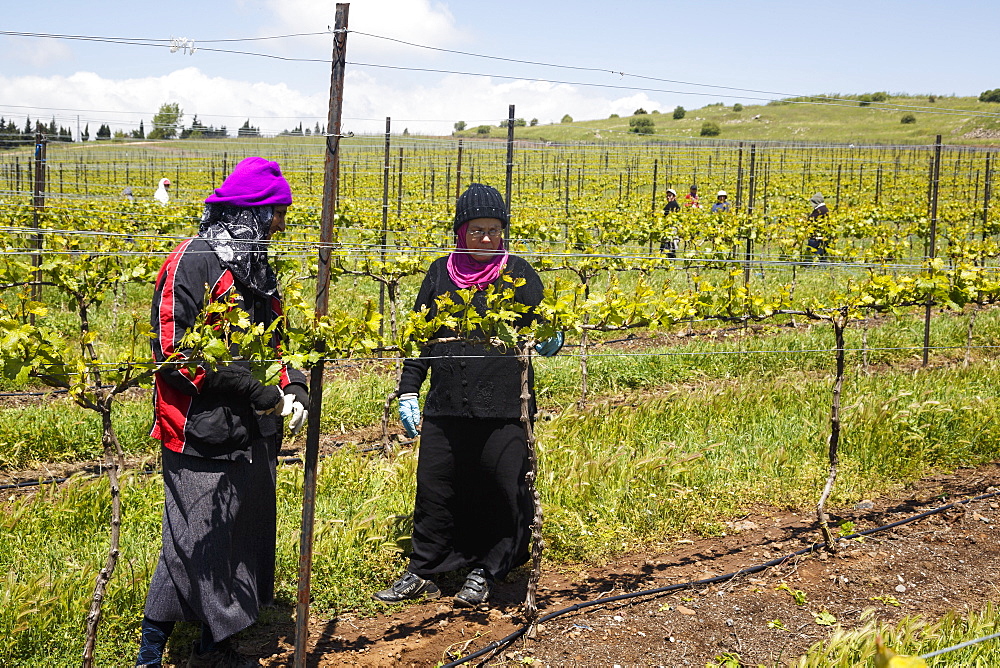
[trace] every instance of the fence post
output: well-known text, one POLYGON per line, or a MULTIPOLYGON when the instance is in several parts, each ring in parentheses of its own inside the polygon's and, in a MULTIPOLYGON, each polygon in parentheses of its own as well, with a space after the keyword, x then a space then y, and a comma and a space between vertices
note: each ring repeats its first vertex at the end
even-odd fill
MULTIPOLYGON (((505 202, 508 212, 508 218, 510 217, 511 207, 513 159, 514 137, 515 105, 510 103, 508 113, 507 140, 507 149, 505 171, 505 202)), ((508 222, 508 238, 510 238, 510 226, 508 222)))
POLYGON ((988 218, 989 203, 991 191, 991 178, 992 174, 991 163, 991 154, 987 154, 986 158, 984 182, 983 209, 983 242, 987 236, 986 230, 988 218))
MULTIPOLYGON (((933 260, 936 255, 936 240, 938 201, 942 135, 936 135, 935 148, 932 166, 932 176, 930 186, 930 229, 928 253, 928 259, 933 260)), ((928 295, 925 308, 924 339, 922 366, 926 367, 928 363, 930 340, 930 326, 932 307, 932 296, 928 295)), ((933 269, 929 267, 929 273, 933 273, 933 269)))
POLYGON ((456 177, 456 186, 454 200, 454 207, 457 208, 457 203, 462 191, 462 166, 463 144, 463 140, 459 138, 457 152, 456 177))
MULTIPOLYGON (((391 118, 386 116, 384 140, 383 189, 382 206, 380 249, 380 260, 384 261, 384 254, 387 237, 388 213, 389 204, 388 200, 389 196, 390 166, 391 118)), ((382 317, 380 321, 380 336, 385 332, 383 327, 385 310, 385 285, 379 282, 379 312, 382 317)))
POLYGON ((566 165, 564 189, 565 197, 565 214, 568 218, 570 214, 570 172, 571 166, 568 159, 566 165))
POLYGON ((743 168, 743 144, 741 141, 739 145, 738 155, 737 180, 735 208, 737 210, 741 209, 742 201, 743 168))
POLYGON ((748 191, 747 220, 748 224, 747 231, 744 273, 744 286, 748 287, 750 279, 753 248, 752 227, 751 218, 753 214, 754 206, 755 185, 756 149, 755 144, 751 144, 750 153, 749 180, 748 191))
MULTIPOLYGON (((341 124, 349 3, 337 3, 332 55, 331 89, 326 138, 323 201, 316 295, 316 317, 328 315, 331 249, 334 218, 338 201, 341 124)), ((320 339, 315 346, 321 357, 310 371, 310 401, 305 450, 302 518, 300 535, 294 667, 307 668, 310 589, 320 428, 320 409, 322 401, 325 343, 320 339)))
POLYGON ((837 171, 835 202, 834 208, 839 210, 839 204, 841 188, 841 182, 842 164, 838 164, 837 171))
POLYGON ((397 219, 401 217, 402 202, 403 196, 403 163, 404 161, 403 148, 401 145, 398 150, 398 163, 397 186, 397 219))
POLYGON ((45 200, 45 182, 46 152, 47 142, 41 133, 36 133, 35 138, 33 198, 33 225, 35 232, 33 236, 33 246, 32 265, 35 269, 34 284, 31 291, 33 301, 41 301, 41 260, 42 238, 40 231, 40 221, 45 200))
POLYGON ((654 159, 654 164, 652 182, 651 211, 655 213, 656 209, 656 200, 658 180, 658 159, 654 159))

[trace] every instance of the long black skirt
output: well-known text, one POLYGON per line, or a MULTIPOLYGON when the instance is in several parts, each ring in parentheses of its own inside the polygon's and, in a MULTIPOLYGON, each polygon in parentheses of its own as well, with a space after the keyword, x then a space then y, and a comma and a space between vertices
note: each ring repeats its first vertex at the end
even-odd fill
POLYGON ((276 471, 277 437, 258 437, 252 445, 252 461, 208 459, 162 450, 165 495, 161 554, 147 594, 145 616, 158 621, 199 621, 208 626, 215 641, 224 639, 256 622, 261 604, 273 600, 276 532, 276 471))
POLYGON ((465 568, 484 568, 497 578, 502 578, 512 569, 527 561, 533 509, 525 478, 528 467, 527 444, 523 425, 520 420, 435 417, 424 417, 418 457, 414 526, 409 571, 424 577, 465 568))

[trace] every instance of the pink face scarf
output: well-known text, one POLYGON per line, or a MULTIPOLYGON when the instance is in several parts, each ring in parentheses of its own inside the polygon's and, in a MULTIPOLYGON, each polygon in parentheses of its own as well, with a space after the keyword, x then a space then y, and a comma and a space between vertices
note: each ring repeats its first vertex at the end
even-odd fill
POLYGON ((447 269, 452 280, 461 290, 473 287, 480 290, 484 289, 498 278, 506 264, 509 254, 506 250, 502 236, 497 251, 486 262, 481 262, 473 258, 466 243, 466 234, 468 227, 468 223, 463 223, 456 232, 456 250, 448 256, 447 269))

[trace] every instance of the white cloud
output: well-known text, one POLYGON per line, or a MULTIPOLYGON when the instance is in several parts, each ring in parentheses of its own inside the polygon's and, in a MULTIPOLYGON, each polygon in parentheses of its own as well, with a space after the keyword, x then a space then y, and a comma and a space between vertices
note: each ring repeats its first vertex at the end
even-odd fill
MULTIPOLYGON (((362 0, 349 3, 348 30, 388 37, 429 46, 441 47, 461 42, 462 38, 453 16, 446 6, 426 0, 362 0)), ((313 32, 334 27, 336 12, 336 0, 267 0, 279 24, 278 28, 292 32, 313 32)), ((407 52, 412 53, 413 48, 392 41, 375 39, 362 35, 351 35, 348 40, 348 54, 364 55, 407 52)), ((328 56, 331 40, 324 36, 314 40, 314 46, 328 56)), ((270 32, 276 27, 269 27, 270 32)))
POLYGON ((498 81, 485 77, 450 75, 430 85, 413 87, 403 90, 383 84, 366 73, 349 71, 345 83, 345 114, 344 129, 356 132, 379 132, 384 129, 384 116, 392 117, 393 132, 401 132, 404 127, 413 132, 449 134, 455 122, 461 120, 472 126, 483 124, 497 125, 507 117, 509 104, 515 104, 515 117, 529 121, 536 117, 541 124, 556 123, 567 113, 579 120, 608 118, 612 113, 627 115, 639 107, 662 110, 660 105, 642 93, 612 99, 595 92, 570 85, 531 81, 498 81))
MULTIPOLYGON (((17 100, 18 108, 0 106, 0 114, 19 119, 28 107, 33 118, 56 118, 58 124, 75 127, 78 114, 81 126, 108 123, 113 130, 132 130, 143 120, 148 131, 153 114, 166 102, 177 102, 185 113, 183 123, 188 126, 196 113, 203 125, 226 126, 232 134, 247 119, 266 134, 274 134, 302 123, 307 127, 326 124, 329 91, 303 92, 286 84, 243 81, 210 76, 191 66, 162 76, 114 80, 89 72, 79 72, 67 77, 0 77, 0 100, 17 100)), ((608 118, 611 113, 626 115, 638 108, 668 110, 641 92, 611 99, 600 90, 569 85, 526 81, 500 81, 488 78, 453 75, 403 87, 389 84, 364 70, 348 68, 344 97, 343 130, 358 133, 382 133, 386 116, 392 117, 392 131, 428 134, 449 134, 455 122, 461 120, 472 126, 483 124, 496 125, 508 115, 508 104, 515 104, 515 116, 529 121, 536 117, 541 124, 556 123, 567 113, 577 120, 608 118)))
MULTIPOLYGON (((143 119, 148 130, 153 115, 165 102, 177 102, 184 112, 184 124, 188 125, 196 113, 202 123, 218 127, 224 124, 232 132, 247 119, 264 131, 273 133, 296 126, 300 117, 326 118, 327 94, 308 95, 280 84, 239 81, 208 76, 191 66, 162 76, 117 80, 104 78, 92 72, 79 72, 67 77, 0 77, 0 99, 17 100, 20 107, 34 108, 32 116, 44 119, 54 115, 58 124, 74 124, 78 113, 81 125, 108 123, 112 129, 131 130, 143 119)), ((17 118, 22 114, 0 106, 0 113, 17 118)))

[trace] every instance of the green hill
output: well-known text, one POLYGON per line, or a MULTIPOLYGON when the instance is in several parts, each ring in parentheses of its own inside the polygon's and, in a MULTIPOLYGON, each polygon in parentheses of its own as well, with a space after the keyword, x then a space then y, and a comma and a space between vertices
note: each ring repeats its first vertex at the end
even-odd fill
MULTIPOLYGON (((652 110, 644 117, 654 121, 653 134, 630 133, 630 121, 644 116, 625 116, 604 119, 515 127, 515 139, 551 142, 602 141, 610 142, 700 139, 705 138, 746 141, 759 140, 859 144, 929 144, 940 133, 945 144, 1000 145, 1000 103, 983 103, 972 97, 887 96, 884 100, 863 104, 863 96, 830 94, 825 98, 838 98, 839 102, 817 98, 792 98, 759 105, 745 105, 738 111, 721 103, 689 110, 682 119, 673 119, 673 110, 652 110), (713 137, 702 137, 702 126, 707 122, 717 124, 720 133, 713 137)), ((478 126, 454 133, 457 137, 506 138, 507 129, 499 126, 478 126)))

